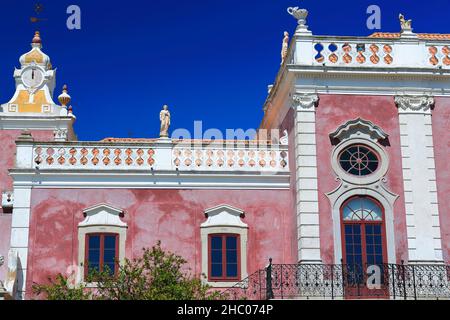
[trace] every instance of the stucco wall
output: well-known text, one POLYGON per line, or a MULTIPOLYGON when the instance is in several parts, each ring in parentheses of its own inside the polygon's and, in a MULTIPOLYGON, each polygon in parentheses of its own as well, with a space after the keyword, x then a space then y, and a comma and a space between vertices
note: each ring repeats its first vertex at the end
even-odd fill
POLYGON ((390 162, 386 185, 389 190, 400 196, 394 206, 394 220, 396 255, 398 262, 403 259, 407 262, 407 246, 406 223, 403 190, 403 177, 402 173, 398 113, 393 97, 383 96, 328 95, 320 95, 320 100, 316 112, 316 131, 318 166, 318 178, 321 246, 322 257, 323 263, 334 263, 334 255, 333 226, 331 207, 328 199, 325 194, 334 190, 339 184, 335 179, 336 177, 331 166, 331 153, 333 147, 330 142, 329 133, 333 132, 336 128, 349 120, 360 117, 370 121, 379 126, 389 135, 390 146, 384 147, 390 157, 390 162))
POLYGON ((450 99, 446 98, 435 98, 435 107, 432 113, 433 137, 436 171, 436 176, 441 230, 443 256, 444 260, 448 265, 450 262, 450 180, 450 99))
POLYGON ((128 225, 126 248, 126 257, 132 258, 140 255, 143 247, 151 247, 160 239, 164 248, 180 254, 187 259, 193 272, 201 274, 201 257, 200 224, 205 221, 204 210, 217 205, 225 203, 244 210, 246 214, 243 222, 249 225, 248 238, 248 275, 268 264, 269 257, 273 258, 274 263, 296 263, 295 235, 290 231, 295 223, 290 197, 290 191, 254 190, 135 190, 115 189, 111 190, 67 189, 33 189, 32 194, 32 210, 30 226, 30 243, 28 263, 27 286, 28 295, 33 282, 46 282, 48 276, 66 272, 67 267, 77 264, 78 245, 77 234, 77 224, 83 220, 83 209, 101 203, 105 203, 124 209, 126 214, 123 219, 128 225))
MULTIPOLYGON (((12 180, 7 171, 14 166, 15 156, 15 148, 16 150, 15 141, 20 134, 22 130, 0 130, 0 192, 8 190, 12 190, 12 180)), ((4 266, 0 267, 0 279, 4 279, 7 271, 7 261, 6 261, 10 245, 11 227, 11 219, 12 217, 10 213, 4 213, 0 205, 0 255, 5 256, 5 262, 4 266)), ((53 140, 53 131, 32 131, 33 137, 37 140, 45 140, 43 141, 53 140)))

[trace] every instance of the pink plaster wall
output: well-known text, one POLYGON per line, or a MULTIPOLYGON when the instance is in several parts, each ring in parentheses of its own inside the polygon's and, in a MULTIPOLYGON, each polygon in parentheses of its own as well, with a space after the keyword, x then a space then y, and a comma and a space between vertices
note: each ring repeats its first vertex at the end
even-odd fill
POLYGON ((435 160, 438 197, 442 243, 444 260, 448 265, 450 262, 450 179, 450 99, 446 98, 435 98, 435 107, 432 113, 433 136, 435 160))
POLYGON ((402 174, 400 140, 398 114, 393 97, 383 96, 328 95, 320 95, 320 100, 316 112, 316 129, 318 168, 318 179, 321 243, 322 259, 324 263, 334 263, 333 224, 330 203, 325 194, 333 190, 338 186, 331 165, 331 152, 333 147, 330 142, 329 133, 335 131, 337 127, 349 120, 360 117, 370 121, 379 126, 389 135, 390 146, 385 147, 390 159, 389 170, 387 174, 387 186, 389 190, 400 196, 394 206, 394 219, 396 254, 398 262, 403 259, 407 262, 407 246, 406 223, 404 203, 403 178, 402 174))
POLYGON ((200 224, 205 221, 204 210, 217 205, 225 203, 245 210, 244 222, 248 224, 248 273, 250 274, 266 265, 270 256, 275 263, 296 263, 295 235, 290 231, 295 223, 290 196, 290 191, 286 190, 133 190, 120 189, 106 190, 72 189, 33 189, 32 194, 32 214, 30 226, 30 242, 27 281, 27 290, 30 294, 32 282, 45 283, 48 276, 66 272, 67 267, 78 263, 77 224, 83 220, 82 210, 98 203, 105 203, 124 209, 126 214, 123 219, 128 225, 126 248, 126 254, 128 258, 140 256, 143 247, 151 247, 158 240, 162 240, 162 246, 185 257, 194 273, 201 274, 201 255, 200 224))
POLYGON ((291 175, 290 184, 290 194, 292 207, 291 209, 294 216, 295 222, 291 227, 291 231, 294 236, 295 234, 295 241, 291 244, 293 249, 296 253, 296 261, 298 261, 298 241, 297 212, 297 200, 296 183, 297 179, 296 174, 296 168, 295 145, 295 127, 294 110, 291 108, 282 122, 280 128, 280 133, 284 132, 284 130, 288 130, 289 162, 289 167, 291 175))
MULTIPOLYGON (((12 190, 12 180, 7 171, 14 166, 15 156, 15 148, 16 150, 15 141, 20 134, 22 130, 0 130, 0 192, 8 190, 12 190)), ((3 209, 0 205, 0 254, 7 258, 10 245, 11 213, 7 213, 3 212, 3 209)), ((53 140, 53 131, 32 131, 33 137, 37 140, 53 140)), ((0 279, 4 279, 7 271, 7 262, 6 260, 4 266, 0 267, 0 279)))

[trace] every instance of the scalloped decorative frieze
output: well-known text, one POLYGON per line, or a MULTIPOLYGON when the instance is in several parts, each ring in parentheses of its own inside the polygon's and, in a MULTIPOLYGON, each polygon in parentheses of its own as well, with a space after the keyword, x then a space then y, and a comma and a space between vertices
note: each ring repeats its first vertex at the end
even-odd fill
POLYGON ((367 120, 360 118, 356 118, 358 119, 351 120, 345 123, 340 126, 333 132, 329 134, 331 141, 341 141, 356 137, 358 137, 362 134, 369 138, 375 142, 388 138, 388 134, 383 131, 380 127, 367 120))
POLYGON ((413 96, 403 95, 395 97, 395 102, 398 108, 398 112, 415 113, 429 113, 434 105, 434 98, 430 96, 413 96))

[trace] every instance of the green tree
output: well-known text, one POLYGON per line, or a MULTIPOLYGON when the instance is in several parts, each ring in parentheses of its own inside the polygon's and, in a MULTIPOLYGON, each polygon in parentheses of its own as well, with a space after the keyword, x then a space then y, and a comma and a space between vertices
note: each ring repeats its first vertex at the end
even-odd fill
POLYGON ((49 284, 42 285, 38 284, 33 284, 33 292, 38 296, 43 296, 49 300, 86 300, 91 299, 92 293, 83 286, 75 287, 70 286, 68 278, 62 275, 63 274, 59 274, 53 279, 48 277, 49 284))
POLYGON ((96 283, 95 289, 88 289, 82 284, 74 288, 70 286, 67 278, 60 274, 56 276, 56 280, 50 280, 50 284, 34 284, 33 292, 50 300, 84 300, 89 299, 112 300, 210 300, 223 298, 220 292, 213 290, 202 282, 200 278, 191 275, 185 268, 187 261, 179 255, 162 250, 160 241, 150 249, 144 249, 141 257, 131 260, 125 259, 115 276, 111 276, 107 269, 101 272, 91 271, 86 281, 96 283))

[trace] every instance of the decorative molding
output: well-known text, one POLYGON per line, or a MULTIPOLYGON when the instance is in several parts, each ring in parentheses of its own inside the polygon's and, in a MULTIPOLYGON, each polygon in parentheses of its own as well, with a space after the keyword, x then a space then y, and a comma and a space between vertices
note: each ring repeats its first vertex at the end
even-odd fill
MULTIPOLYGON (((241 279, 245 279, 247 276, 247 250, 248 226, 241 219, 245 215, 244 211, 227 204, 223 204, 205 210, 206 221, 201 224, 202 260, 202 273, 207 276, 208 274, 208 238, 209 234, 217 234, 224 233, 239 234, 240 240, 240 261, 241 279)), ((213 287, 220 287, 224 288, 233 286, 236 282, 208 281, 204 282, 213 287)))
POLYGON ((358 119, 351 120, 345 123, 340 126, 333 132, 329 134, 331 140, 340 142, 344 140, 349 139, 356 137, 360 137, 362 134, 374 141, 374 142, 388 138, 388 134, 387 134, 379 127, 373 124, 371 121, 365 120, 361 118, 356 118, 358 119))
POLYGON ((77 225, 79 228, 84 227, 104 225, 107 226, 113 226, 125 228, 127 227, 127 224, 121 221, 120 217, 124 212, 123 210, 106 204, 99 204, 83 210, 83 214, 85 215, 85 219, 77 225))
POLYGON ((298 110, 307 110, 314 109, 317 105, 318 100, 319 102, 319 98, 317 94, 296 94, 292 95, 293 107, 297 109, 298 110))
POLYGON ((2 208, 13 208, 14 202, 14 192, 12 191, 3 191, 2 194, 2 198, 1 205, 2 203, 2 208))
POLYGON ((395 97, 395 102, 398 107, 398 111, 403 113, 407 112, 420 113, 426 113, 430 111, 434 105, 434 98, 429 96, 415 96, 404 95, 395 97))
POLYGON ((283 136, 281 137, 279 141, 281 145, 287 145, 289 144, 289 140, 288 131, 286 130, 283 131, 283 136))
POLYGON ((63 129, 59 128, 54 130, 54 137, 55 141, 67 141, 68 139, 68 129, 63 129))
POLYGON ((47 188, 70 188, 91 189, 104 188, 108 189, 119 188, 142 189, 223 189, 232 190, 236 189, 283 190, 289 189, 290 173, 254 172, 212 172, 198 171, 194 172, 146 170, 112 171, 101 170, 56 170, 38 169, 11 169, 10 173, 14 180, 15 186, 20 187, 47 188))
POLYGON ((85 217, 84 221, 80 222, 78 225, 78 264, 79 268, 77 268, 75 278, 77 283, 80 283, 84 281, 84 268, 86 243, 86 235, 92 233, 110 233, 117 234, 119 238, 118 245, 119 250, 117 258, 121 264, 124 262, 127 231, 128 226, 125 222, 121 221, 120 217, 124 212, 123 210, 107 204, 102 203, 82 210, 85 217))
POLYGON ((388 170, 389 166, 389 158, 388 154, 383 147, 376 143, 371 139, 364 136, 354 137, 346 139, 341 142, 332 150, 331 157, 331 163, 333 170, 338 177, 345 182, 352 183, 356 185, 366 185, 371 184, 383 178, 386 174, 388 170), (380 158, 379 165, 378 169, 374 172, 368 175, 364 176, 355 176, 344 171, 341 167, 339 161, 339 156, 342 151, 353 144, 359 144, 366 145, 374 150, 378 154, 380 158))
POLYGON ((342 253, 342 249, 341 210, 341 205, 348 199, 357 195, 364 195, 372 197, 380 202, 384 208, 385 218, 388 263, 396 263, 396 259, 394 221, 394 203, 399 197, 398 195, 388 190, 385 186, 386 179, 383 178, 371 184, 363 186, 341 181, 340 185, 334 190, 325 194, 330 202, 332 212, 333 224, 334 246, 334 257, 337 264, 341 263, 342 253))
POLYGON ((201 228, 213 227, 222 226, 232 226, 242 228, 248 228, 247 224, 243 223, 241 219, 245 214, 243 210, 233 207, 229 205, 224 204, 205 210, 205 215, 208 219, 203 223, 201 224, 201 228))

